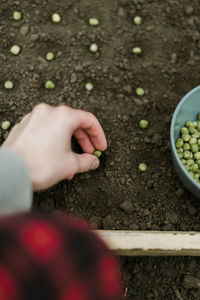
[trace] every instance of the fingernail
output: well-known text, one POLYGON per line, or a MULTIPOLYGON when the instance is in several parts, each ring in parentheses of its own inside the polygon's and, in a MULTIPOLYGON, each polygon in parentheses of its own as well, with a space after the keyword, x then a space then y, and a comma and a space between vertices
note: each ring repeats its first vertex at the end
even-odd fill
POLYGON ((98 168, 98 167, 100 163, 98 159, 95 159, 92 164, 91 169, 93 170, 97 168, 98 168))

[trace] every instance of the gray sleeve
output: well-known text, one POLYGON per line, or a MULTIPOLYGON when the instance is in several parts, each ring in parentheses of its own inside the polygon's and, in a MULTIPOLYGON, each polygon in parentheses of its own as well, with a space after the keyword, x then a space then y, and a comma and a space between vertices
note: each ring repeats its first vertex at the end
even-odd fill
POLYGON ((32 205, 32 188, 29 174, 28 169, 25 163, 21 157, 16 153, 6 148, 0 148, 0 214, 5 214, 10 213, 30 210, 32 205))

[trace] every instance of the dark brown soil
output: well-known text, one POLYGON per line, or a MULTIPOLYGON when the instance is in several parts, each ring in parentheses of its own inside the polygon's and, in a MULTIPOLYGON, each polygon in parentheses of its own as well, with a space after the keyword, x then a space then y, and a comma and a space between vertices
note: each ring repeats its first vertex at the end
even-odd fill
MULTIPOLYGON (((43 101, 53 105, 65 104, 93 112, 99 119, 105 131, 109 147, 103 155, 100 168, 94 172, 78 175, 70 182, 63 182, 48 191, 35 195, 35 206, 44 209, 57 209, 82 216, 90 220, 100 229, 155 230, 200 230, 200 222, 199 201, 185 190, 173 169, 170 152, 169 131, 171 117, 178 102, 184 94, 199 84, 200 58, 200 5, 198 0, 100 0, 89 0, 81 1, 69 0, 55 1, 51 0, 15 1, 1 0, 0 13, 0 32, 1 36, 0 53, 0 121, 9 120, 14 124, 35 105, 43 101), (56 84, 56 90, 48 92, 44 87, 44 82, 51 78, 56 84), (8 50, 14 44, 18 44, 23 51, 15 58, 8 50), (23 12, 23 20, 16 22, 12 20, 12 12, 16 9, 23 12), (99 17, 100 25, 94 28, 88 26, 88 17, 99 17), (16 86, 10 91, 4 91, 3 84, 6 79, 12 80, 16 86), (51 14, 58 11, 62 18, 61 24, 52 24, 51 14), (51 63, 45 61, 44 57, 47 51, 53 51, 57 58, 51 63), (89 53, 88 47, 93 42, 98 43, 100 51, 96 54, 89 53), (142 119, 148 119, 151 125, 145 130, 139 129, 138 122, 142 119), (94 90, 89 93, 85 91, 84 86, 88 79, 94 83, 94 90), (148 163, 148 171, 142 174, 137 170, 140 162, 148 163), (143 52, 141 56, 135 56, 130 52, 134 46, 140 46, 143 52), (137 97, 134 90, 138 87, 143 87, 146 94, 142 97, 137 97), (134 25, 133 20, 134 15, 140 15, 143 21, 141 26, 134 25)), ((130 278, 128 299, 200 299, 199 289, 190 293, 185 288, 179 298, 173 288, 178 288, 187 269, 189 259, 167 258, 140 258, 127 260, 130 278), (139 271, 131 273, 135 266, 139 266, 139 271), (146 264, 150 266, 144 275, 146 264), (170 268, 168 275, 166 265, 170 268)), ((1 130, 0 137, 1 143, 7 135, 1 130)), ((193 258, 192 263, 197 264, 200 260, 193 258)), ((200 277, 200 273, 195 271, 194 276, 200 277)))

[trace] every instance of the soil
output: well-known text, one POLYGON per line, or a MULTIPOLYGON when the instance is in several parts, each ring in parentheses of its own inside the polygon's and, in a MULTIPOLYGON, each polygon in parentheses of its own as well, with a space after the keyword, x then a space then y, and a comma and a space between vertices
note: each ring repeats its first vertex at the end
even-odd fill
MULTIPOLYGON (((54 105, 63 104, 93 112, 99 119, 105 131, 108 142, 108 150, 102 155, 100 168, 93 172, 78 175, 70 182, 63 182, 45 192, 35 194, 34 207, 42 209, 57 209, 87 218, 99 229, 153 230, 200 230, 200 219, 199 202, 183 186, 174 171, 171 159, 169 136, 170 120, 177 103, 187 92, 199 84, 200 58, 200 5, 198 0, 131 0, 75 0, 62 0, 56 2, 52 0, 15 1, 1 0, 0 15, 0 32, 1 36, 0 53, 0 123, 5 120, 10 120, 13 125, 26 113, 39 103, 44 102, 54 105), (21 52, 16 58, 8 51, 13 44, 21 46, 21 52), (17 22, 12 20, 12 10, 21 10, 24 18, 17 22), (44 87, 45 81, 51 79, 57 84, 55 90, 47 91, 44 87), (100 19, 100 25, 96 27, 87 26, 89 17, 96 17, 100 19), (55 25, 51 21, 51 16, 55 11, 61 15, 61 23, 55 25), (4 81, 8 79, 14 81, 14 89, 8 91, 3 88, 4 81), (92 42, 99 44, 99 53, 93 54, 87 50, 92 42), (47 51, 53 51, 56 56, 55 61, 47 62, 44 58, 47 51), (146 129, 140 129, 138 124, 141 119, 148 119, 151 125, 146 129), (138 172, 138 165, 141 161, 147 163, 148 171, 144 173, 138 172), (94 83, 94 91, 85 92, 84 85, 88 80, 94 83), (134 46, 142 47, 142 54, 138 57, 131 53, 134 46), (142 24, 138 27, 132 22, 135 15, 142 16, 142 24), (145 95, 139 98, 135 92, 137 86, 145 89, 145 95)), ((125 260, 125 270, 129 278, 128 299, 200 299, 200 289, 188 289, 183 283, 187 272, 188 265, 192 264, 191 275, 200 280, 198 268, 199 258, 131 258, 125 260)), ((2 143, 7 135, 4 130, 0 130, 0 139, 2 143)))

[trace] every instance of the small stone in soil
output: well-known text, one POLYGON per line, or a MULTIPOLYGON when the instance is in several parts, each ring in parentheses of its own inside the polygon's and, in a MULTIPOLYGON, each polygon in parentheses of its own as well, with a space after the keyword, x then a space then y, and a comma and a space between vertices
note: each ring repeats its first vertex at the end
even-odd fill
POLYGON ((178 216, 174 213, 168 213, 167 212, 166 217, 170 222, 170 223, 175 224, 177 224, 179 221, 178 216))
POLYGON ((128 213, 132 213, 134 211, 134 207, 131 201, 125 200, 127 201, 122 202, 122 204, 120 206, 121 209, 128 213))
POLYGON ((191 216, 193 216, 197 214, 197 209, 193 206, 190 204, 188 206, 188 211, 191 216))
POLYGON ((111 229, 113 226, 113 221, 111 215, 107 215, 103 220, 103 228, 106 229, 111 229))
POLYGON ((184 194, 184 189, 182 188, 180 188, 175 191, 176 196, 180 197, 181 196, 184 194))
POLYGON ((92 216, 89 221, 91 222, 93 226, 97 229, 100 228, 102 223, 102 219, 100 217, 96 216, 92 216))
POLYGON ((200 287, 200 279, 194 277, 189 275, 186 275, 184 278, 183 284, 186 289, 199 289, 200 287))
POLYGON ((29 26, 27 25, 23 25, 20 29, 20 34, 24 36, 28 34, 29 30, 29 26))
POLYGON ((157 145, 161 145, 162 143, 162 137, 157 133, 155 133, 152 138, 152 143, 157 145))

